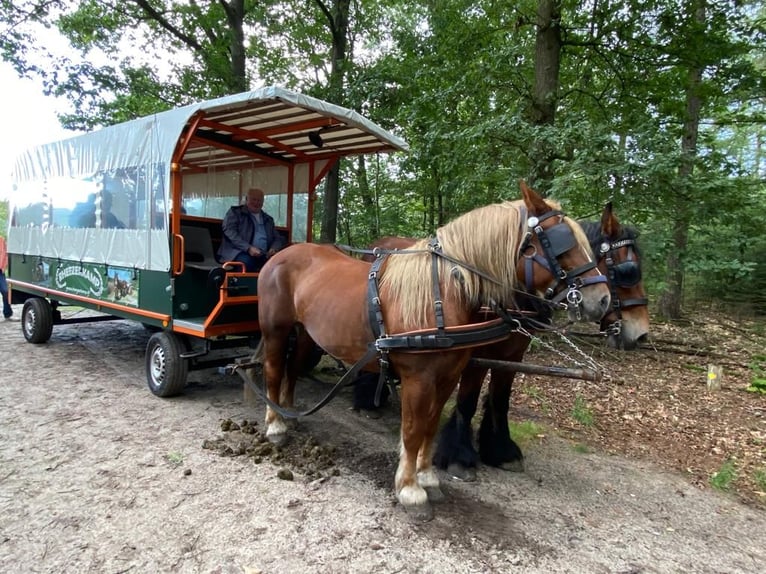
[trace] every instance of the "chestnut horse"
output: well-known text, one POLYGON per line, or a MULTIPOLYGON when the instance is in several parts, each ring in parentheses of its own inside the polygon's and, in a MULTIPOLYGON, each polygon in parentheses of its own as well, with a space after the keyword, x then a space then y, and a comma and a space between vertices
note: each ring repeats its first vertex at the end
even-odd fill
MULTIPOLYGON (((488 369, 470 363, 461 375, 455 410, 441 431, 434 459, 436 465, 460 480, 475 480, 475 468, 480 458, 483 463, 512 471, 523 471, 523 453, 509 434, 508 411, 515 372, 492 370, 477 438, 479 453, 474 448, 472 424, 478 405, 480 394, 488 369)), ((610 346, 630 350, 647 338, 649 329, 648 303, 641 280, 640 256, 635 229, 621 225, 614 213, 610 202, 604 208, 600 222, 579 222, 582 227, 597 258, 599 268, 607 277, 612 299, 610 311, 601 319, 601 327, 610 346)), ((502 342, 478 348, 474 353, 475 357, 518 362, 522 360, 531 340, 527 335, 512 332, 508 339, 502 342)), ((531 297, 518 297, 517 302, 521 308, 534 313, 543 324, 548 321, 550 310, 541 306, 538 299, 531 297)), ((369 247, 381 249, 408 249, 416 239, 389 236, 378 240, 369 247)), ((372 261, 375 256, 365 255, 363 260, 372 261)))
POLYGON ((473 350, 469 345, 451 343, 464 333, 474 311, 487 303, 512 308, 520 280, 532 281, 535 289, 562 292, 570 303, 568 309, 573 320, 598 321, 609 308, 610 296, 604 277, 595 267, 585 235, 576 223, 562 214, 556 204, 548 202, 522 183, 523 200, 485 206, 467 213, 438 229, 435 240, 421 240, 412 246, 421 253, 387 258, 379 270, 328 245, 296 244, 278 252, 266 263, 259 275, 259 316, 263 370, 269 402, 266 414, 266 436, 274 442, 284 441, 288 429, 282 416, 270 404, 292 407, 295 381, 308 342, 313 341, 331 355, 349 364, 362 363, 372 370, 379 368, 373 358, 380 352, 401 383, 401 455, 395 477, 396 498, 414 518, 425 520, 432 518, 431 502, 443 498, 432 462, 432 447, 444 403, 454 390, 473 350), (396 341, 437 341, 436 347, 386 347, 396 341), (548 255, 548 261, 535 259, 527 266, 524 251, 548 255), (298 349, 288 353, 291 336, 298 327, 298 349))

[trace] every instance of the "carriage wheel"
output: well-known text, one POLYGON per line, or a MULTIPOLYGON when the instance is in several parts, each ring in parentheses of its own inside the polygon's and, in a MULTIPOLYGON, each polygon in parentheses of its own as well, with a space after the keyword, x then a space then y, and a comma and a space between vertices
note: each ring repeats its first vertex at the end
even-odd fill
POLYGON ((22 331, 27 341, 31 343, 38 344, 47 342, 51 337, 53 325, 53 310, 50 304, 46 299, 35 297, 29 299, 24 303, 22 311, 22 331))
POLYGON ((185 350, 182 340, 173 333, 164 331, 153 334, 148 341, 145 357, 147 383, 153 394, 162 397, 170 397, 178 394, 185 388, 188 371, 188 361, 179 355, 185 350))

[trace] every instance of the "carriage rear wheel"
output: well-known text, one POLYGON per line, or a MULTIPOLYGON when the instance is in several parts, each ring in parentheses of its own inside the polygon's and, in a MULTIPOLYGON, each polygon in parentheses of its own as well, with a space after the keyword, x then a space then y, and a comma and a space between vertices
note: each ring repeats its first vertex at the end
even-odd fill
POLYGON ((179 355, 186 350, 183 342, 175 333, 165 331, 154 333, 149 339, 145 355, 147 383, 152 393, 160 397, 170 397, 179 394, 185 386, 188 372, 188 361, 179 355))
POLYGON ((22 320, 21 325, 24 336, 28 342, 38 344, 47 342, 51 337, 53 325, 53 309, 49 302, 44 298, 34 297, 27 300, 24 304, 22 311, 22 320))

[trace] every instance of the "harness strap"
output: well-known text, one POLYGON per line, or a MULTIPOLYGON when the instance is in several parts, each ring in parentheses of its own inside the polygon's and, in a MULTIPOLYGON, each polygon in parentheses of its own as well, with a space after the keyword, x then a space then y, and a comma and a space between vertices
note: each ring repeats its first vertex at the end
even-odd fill
POLYGON ((512 324, 501 318, 466 326, 450 327, 442 333, 434 330, 419 331, 401 334, 378 339, 375 344, 378 349, 387 351, 394 350, 405 352, 414 352, 438 349, 459 349, 488 344, 506 339, 512 331, 512 324))
POLYGON ((352 253, 370 254, 378 258, 391 254, 414 254, 427 252, 423 249, 407 249, 405 248, 385 249, 378 247, 372 249, 352 247, 348 245, 335 243, 335 248, 352 253))
POLYGON ((379 257, 372 263, 370 271, 368 275, 368 311, 369 323, 376 338, 385 337, 386 335, 381 303, 378 286, 377 277, 386 256, 379 257))
POLYGON ((434 308, 437 330, 439 334, 443 334, 445 325, 443 311, 443 303, 441 298, 441 294, 438 268, 439 264, 438 258, 442 253, 442 249, 437 237, 429 239, 429 249, 432 254, 431 268, 432 270, 432 292, 434 303, 434 308))

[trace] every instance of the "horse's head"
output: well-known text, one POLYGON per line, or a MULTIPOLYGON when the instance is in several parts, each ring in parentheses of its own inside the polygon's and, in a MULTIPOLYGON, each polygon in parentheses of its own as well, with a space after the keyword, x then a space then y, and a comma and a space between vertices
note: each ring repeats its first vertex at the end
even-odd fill
POLYGON ((598 260, 598 268, 607 276, 612 298, 611 310, 601 319, 601 327, 607 334, 608 345, 616 348, 633 349, 642 341, 648 337, 649 327, 648 301, 643 287, 640 260, 640 254, 637 243, 637 234, 634 229, 622 226, 614 215, 611 202, 605 205, 600 224, 600 233, 590 235, 590 244, 598 260))
POLYGON ((522 181, 521 189, 527 212, 525 237, 521 245, 517 268, 517 276, 522 279, 528 291, 544 293, 545 298, 556 304, 565 303, 571 321, 599 321, 609 309, 610 295, 605 276, 599 271, 591 256, 590 246, 583 230, 576 222, 564 215, 556 204, 545 200, 522 181))

